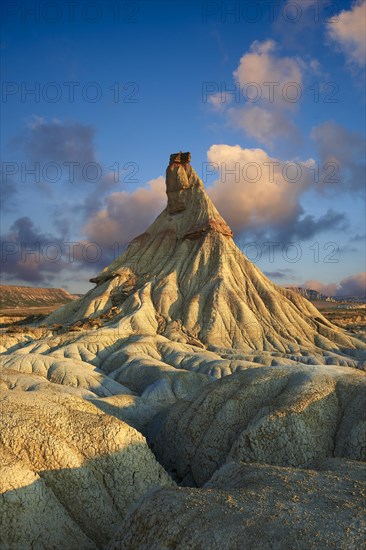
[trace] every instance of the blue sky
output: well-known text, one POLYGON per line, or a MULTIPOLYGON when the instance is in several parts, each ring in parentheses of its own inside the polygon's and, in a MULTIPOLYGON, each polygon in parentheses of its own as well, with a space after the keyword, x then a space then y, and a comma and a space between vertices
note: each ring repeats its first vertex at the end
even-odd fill
POLYGON ((165 206, 164 174, 170 152, 191 150, 193 167, 202 178, 210 168, 214 173, 204 182, 212 199, 234 230, 237 243, 271 279, 280 284, 306 284, 333 294, 362 293, 365 256, 364 188, 365 56, 364 2, 316 0, 265 2, 202 2, 196 1, 76 2, 72 14, 69 2, 2 2, 3 36, 1 50, 2 74, 2 237, 3 283, 42 286, 62 286, 78 293, 91 287, 86 280, 108 264, 129 239, 142 232, 165 206), (262 171, 258 182, 247 168, 254 165, 262 171), (292 182, 294 168, 302 170, 298 181, 292 182), (268 163, 276 167, 271 182, 268 163), (252 94, 259 91, 262 97, 255 102, 252 94), (313 176, 319 165, 319 183, 313 176), (76 171, 71 179, 70 162, 76 171), (237 95, 224 92, 235 88, 237 95))

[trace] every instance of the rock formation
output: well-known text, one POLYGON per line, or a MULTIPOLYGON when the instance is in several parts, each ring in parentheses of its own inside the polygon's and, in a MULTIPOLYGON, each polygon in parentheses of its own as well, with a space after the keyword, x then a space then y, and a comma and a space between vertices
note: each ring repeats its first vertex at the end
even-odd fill
POLYGON ((363 489, 359 462, 365 459, 365 343, 327 321, 310 302, 297 293, 275 286, 235 247, 232 232, 206 194, 202 182, 190 164, 190 153, 173 153, 166 173, 168 205, 144 233, 133 240, 124 254, 93 279, 95 287, 84 296, 58 309, 42 322, 43 326, 24 327, 24 332, 2 333, 0 368, 2 424, 0 428, 2 547, 20 550, 31 548, 117 548, 229 548, 265 548, 272 544, 277 549, 361 548, 362 520, 358 511, 363 489), (176 487, 176 482, 189 487, 176 487))
POLYGON ((298 293, 306 298, 310 301, 325 301, 329 302, 336 303, 336 300, 332 297, 326 295, 318 291, 311 289, 300 287, 285 287, 288 288, 288 289, 298 293))
POLYGON ((136 334, 170 334, 169 338, 187 343, 194 340, 213 351, 224 348, 237 350, 248 355, 258 350, 268 352, 278 351, 282 354, 300 354, 311 349, 320 353, 366 348, 357 339, 353 339, 327 321, 312 304, 297 293, 277 286, 267 279, 240 251, 234 244, 232 231, 220 215, 206 193, 201 180, 188 162, 189 154, 172 154, 166 177, 168 205, 147 230, 131 242, 126 252, 93 279, 97 286, 80 299, 59 309, 48 317, 48 324, 55 323, 70 325, 86 317, 104 317, 114 308, 112 322, 120 328, 124 337, 136 334))

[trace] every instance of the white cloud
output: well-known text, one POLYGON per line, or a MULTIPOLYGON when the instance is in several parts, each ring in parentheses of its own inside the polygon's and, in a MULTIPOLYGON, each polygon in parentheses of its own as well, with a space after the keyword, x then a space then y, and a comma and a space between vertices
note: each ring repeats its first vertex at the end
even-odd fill
POLYGON ((141 187, 132 192, 124 192, 126 191, 112 193, 106 200, 106 207, 92 215, 84 227, 84 231, 89 240, 97 243, 101 246, 109 246, 115 242, 123 244, 128 242, 138 235, 145 231, 148 226, 166 205, 165 178, 161 176, 148 182, 147 187, 141 187))
MULTIPOLYGON (((283 172, 285 163, 276 158, 272 158, 262 149, 246 149, 239 146, 221 145, 212 145, 208 152, 208 160, 222 168, 220 177, 207 191, 225 219, 230 223, 234 230, 239 232, 246 228, 255 228, 269 224, 282 224, 297 218, 301 211, 299 204, 299 199, 303 192, 308 189, 311 183, 311 172, 305 163, 299 163, 299 167, 302 173, 299 182, 291 183, 285 179, 283 172), (239 177, 227 172, 236 168, 239 177)), ((295 179, 295 171, 288 165, 289 179, 295 179)))
POLYGON ((362 0, 355 3, 350 10, 342 10, 337 17, 327 21, 327 29, 328 35, 346 56, 347 60, 354 65, 362 67, 365 65, 366 57, 366 39, 365 35, 366 17, 366 0, 362 0))
POLYGON ((233 95, 224 91, 223 91, 210 95, 209 95, 207 100, 212 106, 215 110, 220 111, 224 110, 227 105, 233 101, 233 95))
POLYGON ((208 152, 208 160, 220 170, 220 177, 208 188, 207 192, 235 233, 239 234, 245 231, 247 236, 259 238, 273 238, 282 242, 294 239, 304 240, 324 231, 344 230, 348 225, 348 220, 344 213, 330 209, 317 219, 313 216, 305 213, 300 201, 303 194, 314 186, 314 160, 290 162, 271 157, 261 148, 251 149, 221 144, 211 146, 208 152))
POLYGON ((311 279, 300 285, 303 288, 316 291, 326 295, 327 296, 335 296, 337 292, 338 284, 336 283, 323 283, 320 281, 315 279, 311 279))
MULTIPOLYGON (((251 45, 249 51, 242 56, 233 76, 240 92, 240 106, 238 99, 236 105, 233 104, 233 98, 232 94, 213 93, 208 99, 209 103, 218 111, 225 112, 231 124, 244 130, 247 136, 268 147, 272 147, 276 138, 282 138, 293 141, 298 140, 299 134, 291 119, 296 110, 303 93, 302 89, 303 77, 307 69, 311 71, 318 70, 318 66, 314 60, 307 67, 299 58, 280 57, 276 42, 272 40, 254 41, 251 45)), ((232 82, 227 86, 232 88, 232 82)))
MULTIPOLYGON (((278 83, 280 90, 288 83, 293 82, 302 85, 302 72, 301 63, 295 58, 281 57, 276 54, 277 46, 273 40, 268 40, 263 42, 256 41, 251 44, 250 51, 242 56, 238 67, 234 72, 235 79, 243 86, 251 82, 259 84, 264 91, 269 88, 264 84, 269 82, 278 83)), ((275 93, 275 100, 282 101, 282 93, 275 93)))
POLYGON ((279 110, 250 105, 246 105, 243 109, 236 109, 233 108, 227 111, 233 125, 244 129, 247 135, 270 148, 274 145, 275 138, 287 138, 291 137, 293 141, 298 141, 300 138, 298 130, 283 110, 279 110))
POLYGON ((32 115, 26 119, 26 126, 32 130, 36 128, 36 127, 46 123, 46 121, 44 118, 34 114, 32 115))

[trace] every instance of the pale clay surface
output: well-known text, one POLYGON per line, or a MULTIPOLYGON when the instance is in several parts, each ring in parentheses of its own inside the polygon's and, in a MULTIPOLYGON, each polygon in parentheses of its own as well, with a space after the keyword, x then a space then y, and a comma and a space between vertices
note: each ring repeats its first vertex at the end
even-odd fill
POLYGON ((167 175, 168 206, 143 235, 135 238, 125 253, 95 278, 96 288, 53 313, 43 323, 46 328, 33 328, 23 333, 1 334, 1 518, 1 549, 103 548, 111 541, 112 548, 281 548, 361 548, 359 534, 363 524, 358 512, 362 489, 361 461, 365 461, 365 344, 328 322, 311 303, 298 294, 273 285, 235 246, 231 231, 206 194, 193 168, 171 165, 167 175), (141 432, 146 435, 155 454, 174 479, 192 488, 178 488, 156 459, 141 432))
POLYGON ((307 550, 359 550, 365 548, 364 534, 366 527, 364 504, 366 495, 364 470, 361 464, 348 461, 334 464, 335 458, 323 465, 321 471, 277 467, 255 464, 231 463, 222 469, 203 489, 177 488, 158 489, 147 494, 136 508, 132 509, 110 544, 108 550, 134 550, 189 549, 200 550, 208 548, 214 550, 286 550, 290 549, 307 550))

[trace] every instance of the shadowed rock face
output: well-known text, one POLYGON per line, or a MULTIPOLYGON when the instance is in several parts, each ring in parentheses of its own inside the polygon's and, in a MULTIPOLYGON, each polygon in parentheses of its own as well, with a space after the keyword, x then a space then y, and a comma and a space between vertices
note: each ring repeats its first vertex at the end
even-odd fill
POLYGON ((180 481, 187 485, 202 486, 226 461, 235 460, 264 463, 282 466, 308 467, 314 460, 335 456, 361 461, 366 461, 366 379, 363 373, 352 369, 319 366, 315 367, 264 367, 260 369, 249 369, 242 373, 227 377, 205 388, 197 398, 190 403, 179 402, 167 411, 159 414, 149 426, 148 437, 151 446, 159 460, 180 481))

